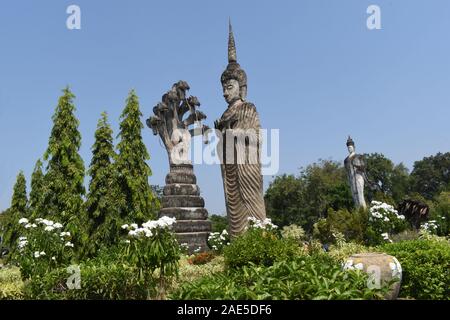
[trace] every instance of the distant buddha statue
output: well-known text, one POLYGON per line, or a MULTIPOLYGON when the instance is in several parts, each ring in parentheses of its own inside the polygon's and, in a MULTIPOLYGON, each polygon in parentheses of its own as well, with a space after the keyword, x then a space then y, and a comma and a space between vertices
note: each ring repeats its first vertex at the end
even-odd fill
POLYGON ((256 107, 251 103, 246 101, 247 87, 247 75, 237 62, 236 49, 232 29, 230 23, 229 28, 228 55, 228 65, 221 77, 224 98, 229 105, 220 119, 215 121, 215 129, 219 131, 218 155, 221 160, 221 168, 230 235, 234 237, 244 232, 250 216, 263 221, 266 215, 263 193, 263 178, 261 173, 260 152, 260 142, 259 131, 261 127, 256 107))
POLYGON ((364 159, 362 155, 356 154, 354 142, 349 135, 347 142, 347 144, 349 155, 344 162, 347 173, 350 186, 354 203, 356 208, 365 208, 367 207, 364 196, 364 191, 365 183, 370 184, 366 174, 366 167, 364 159))

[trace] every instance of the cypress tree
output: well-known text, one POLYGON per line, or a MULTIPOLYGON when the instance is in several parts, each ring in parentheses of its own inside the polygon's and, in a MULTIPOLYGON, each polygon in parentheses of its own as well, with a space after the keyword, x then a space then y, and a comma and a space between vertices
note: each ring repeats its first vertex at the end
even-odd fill
POLYGON ((118 211, 117 197, 118 193, 116 181, 117 176, 113 162, 115 155, 112 134, 113 132, 108 122, 106 112, 103 112, 98 122, 97 129, 95 133, 95 142, 92 148, 93 155, 88 172, 91 178, 89 186, 89 191, 85 205, 88 219, 88 231, 90 242, 90 249, 96 250, 101 245, 110 245, 115 243, 119 240, 121 222, 118 211))
POLYGON ((3 228, 3 241, 5 246, 10 248, 11 251, 15 251, 16 247, 16 243, 20 233, 19 223, 19 219, 22 218, 28 217, 27 199, 26 184, 26 180, 24 175, 22 171, 18 175, 14 186, 12 199, 11 202, 11 206, 8 210, 5 220, 3 228))
POLYGON ((48 161, 47 170, 44 180, 44 185, 45 191, 43 200, 39 207, 39 214, 43 217, 50 218, 67 225, 67 229, 76 236, 80 236, 81 226, 85 222, 82 216, 82 212, 83 196, 85 192, 84 183, 84 166, 83 161, 78 152, 81 144, 81 135, 78 129, 79 122, 74 114, 76 109, 73 103, 74 95, 68 87, 63 90, 63 94, 60 98, 54 114, 52 118, 53 122, 53 126, 49 140, 49 144, 44 156, 44 160, 48 161))
POLYGON ((151 170, 146 162, 150 157, 148 152, 142 140, 141 132, 143 125, 140 118, 142 114, 139 108, 139 104, 138 97, 133 89, 126 100, 126 105, 121 116, 120 131, 118 136, 121 139, 117 147, 119 152, 116 164, 118 175, 118 184, 120 189, 120 193, 123 198, 121 209, 121 217, 128 222, 132 221, 140 223, 147 219, 155 218, 159 204, 150 187, 148 179, 151 174, 151 170))
POLYGON ((44 190, 43 191, 44 183, 44 175, 42 170, 42 166, 43 166, 42 162, 39 158, 35 166, 31 179, 31 189, 29 199, 29 208, 31 217, 36 217, 36 211, 43 196, 44 190))

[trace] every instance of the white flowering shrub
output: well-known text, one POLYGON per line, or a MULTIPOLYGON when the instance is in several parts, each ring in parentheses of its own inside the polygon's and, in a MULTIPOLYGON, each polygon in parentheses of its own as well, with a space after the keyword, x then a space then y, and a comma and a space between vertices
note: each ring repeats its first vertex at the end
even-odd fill
POLYGON ((260 229, 270 231, 272 231, 278 228, 279 227, 272 223, 271 219, 267 218, 263 220, 260 220, 253 217, 248 217, 248 224, 247 229, 260 229))
POLYGON ((284 226, 281 232, 281 236, 284 238, 291 238, 297 240, 299 244, 303 244, 303 242, 308 239, 307 238, 306 234, 303 228, 295 224, 292 224, 288 226, 284 226))
POLYGON ((226 246, 230 244, 230 239, 227 230, 224 229, 221 233, 217 232, 213 232, 209 234, 208 239, 208 244, 210 248, 214 253, 221 254, 226 246))
POLYGON ((376 201, 372 201, 369 211, 368 228, 367 232, 369 240, 372 244, 378 244, 388 242, 392 242, 390 235, 398 233, 404 231, 407 227, 407 223, 404 215, 400 215, 396 209, 391 205, 382 202, 376 201))
POLYGON ((74 252, 74 246, 71 240, 71 233, 64 231, 62 224, 50 220, 39 218, 32 220, 24 218, 19 220, 21 235, 18 244, 18 250, 16 251, 14 259, 18 264, 21 270, 22 275, 25 279, 33 277, 33 275, 40 275, 44 274, 50 270, 62 266, 69 265, 74 252))
POLYGON ((129 225, 125 224, 121 228, 128 231, 127 238, 124 242, 123 251, 123 257, 126 262, 137 267, 145 282, 149 284, 153 282, 153 273, 157 270, 159 283, 159 298, 164 298, 167 285, 169 281, 178 274, 179 262, 181 255, 181 248, 171 230, 173 225, 177 219, 164 216, 155 221, 151 220, 144 223, 140 226, 134 223, 129 225))
POLYGON ((437 234, 437 231, 439 227, 439 225, 436 220, 431 220, 427 222, 421 224, 420 229, 420 233, 423 234, 428 234, 433 235, 437 234))

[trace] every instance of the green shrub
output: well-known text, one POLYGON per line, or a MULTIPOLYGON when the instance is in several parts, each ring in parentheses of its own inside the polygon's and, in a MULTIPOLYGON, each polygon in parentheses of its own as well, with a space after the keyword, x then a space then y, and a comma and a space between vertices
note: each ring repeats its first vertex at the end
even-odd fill
POLYGON ((24 285, 21 278, 20 270, 16 266, 11 268, 0 268, 0 300, 16 300, 23 299, 24 294, 23 291, 23 287, 24 285))
POLYGON ((75 299, 88 300, 94 299, 111 300, 145 299, 156 296, 156 284, 145 281, 138 269, 127 264, 104 262, 99 259, 95 259, 80 265, 80 289, 68 289, 67 280, 70 275, 66 268, 55 269, 47 274, 33 278, 26 283, 25 291, 27 299, 67 299, 71 300, 75 299))
POLYGON ((264 229, 256 228, 254 229, 250 229, 243 234, 232 241, 230 245, 225 247, 224 251, 225 265, 230 268, 239 268, 251 264, 267 266, 271 265, 276 261, 287 260, 300 253, 300 248, 296 240, 291 238, 279 238, 277 234, 273 231, 264 229))
POLYGON ((189 263, 187 256, 180 260, 180 266, 179 275, 176 281, 173 281, 171 286, 170 291, 174 291, 178 289, 182 285, 185 283, 191 283, 203 277, 209 276, 218 273, 224 273, 224 260, 223 256, 216 256, 213 260, 203 265, 194 265, 189 263))
POLYGON ((296 240, 298 244, 303 244, 303 241, 307 240, 306 234, 303 228, 294 224, 292 224, 288 226, 284 226, 282 230, 281 231, 281 236, 284 238, 290 238, 296 240))
POLYGON ((367 275, 360 271, 343 271, 340 263, 323 253, 318 255, 308 256, 298 256, 290 260, 276 262, 273 266, 268 267, 249 264, 238 270, 229 270, 224 273, 218 273, 183 285, 176 291, 169 296, 173 299, 216 299, 239 300, 285 300, 308 299, 379 299, 386 290, 369 289, 367 285, 367 275))
POLYGON ((385 252, 396 257, 399 261, 403 270, 403 276, 400 293, 400 297, 411 297, 417 299, 450 299, 450 241, 443 239, 438 239, 434 237, 429 240, 417 240, 394 243, 383 245, 380 249, 385 252))
POLYGON ((329 211, 326 219, 321 219, 314 225, 313 234, 314 238, 318 239, 323 243, 335 243, 336 239, 334 233, 342 233, 347 241, 363 242, 365 238, 365 232, 367 225, 367 221, 368 217, 366 212, 362 211, 349 211, 345 209, 336 211, 330 210, 329 211))
POLYGON ((329 248, 329 252, 330 256, 341 262, 345 262, 351 255, 361 253, 375 252, 377 251, 373 248, 367 247, 363 245, 355 243, 349 242, 351 243, 346 243, 339 246, 335 245, 331 245, 329 248))
POLYGON ((26 279, 48 273, 51 269, 69 265, 74 253, 71 232, 65 232, 62 224, 49 220, 40 218, 30 219, 23 218, 19 220, 20 227, 19 230, 21 235, 18 239, 18 247, 13 256, 13 261, 19 265, 22 277, 26 279))
POLYGON ((437 228, 436 233, 440 236, 445 236, 450 235, 450 192, 443 192, 436 198, 436 202, 432 204, 430 215, 430 220, 436 221, 437 228))

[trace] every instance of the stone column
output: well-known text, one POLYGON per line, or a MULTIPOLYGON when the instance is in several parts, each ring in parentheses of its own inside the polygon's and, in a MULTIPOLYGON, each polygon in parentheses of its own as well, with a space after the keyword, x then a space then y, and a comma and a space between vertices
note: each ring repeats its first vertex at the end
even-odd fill
POLYGON ((192 164, 171 164, 169 173, 166 177, 166 185, 163 190, 162 205, 159 216, 164 216, 173 217, 177 220, 174 226, 174 231, 176 234, 177 239, 180 244, 186 243, 188 246, 188 252, 192 253, 199 248, 201 252, 208 251, 207 238, 211 230, 211 222, 207 220, 208 213, 204 206, 204 200, 200 195, 200 190, 196 183, 196 177, 194 173, 192 164))

